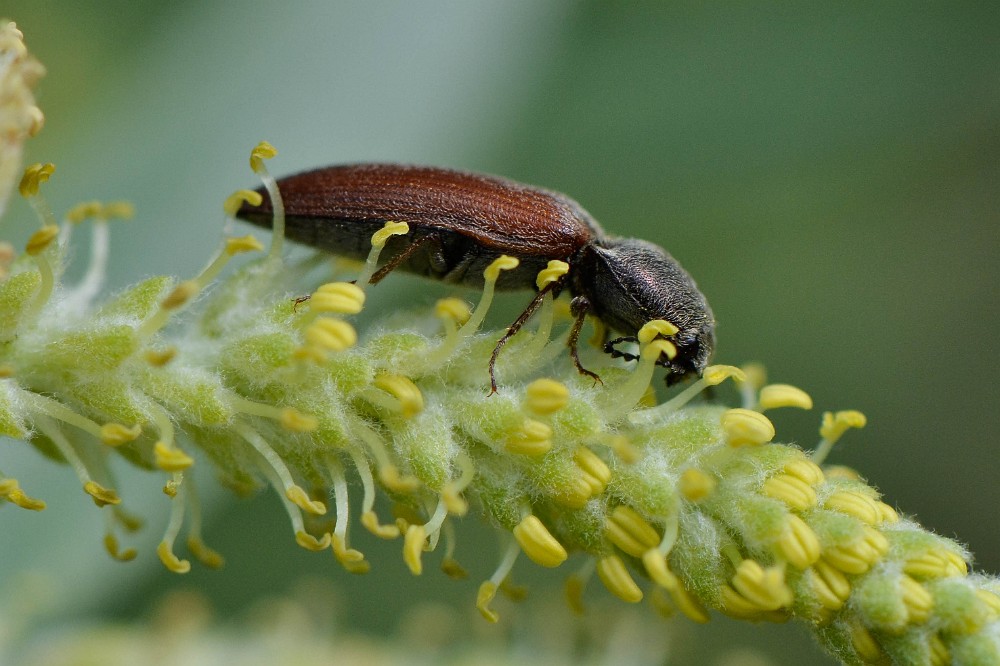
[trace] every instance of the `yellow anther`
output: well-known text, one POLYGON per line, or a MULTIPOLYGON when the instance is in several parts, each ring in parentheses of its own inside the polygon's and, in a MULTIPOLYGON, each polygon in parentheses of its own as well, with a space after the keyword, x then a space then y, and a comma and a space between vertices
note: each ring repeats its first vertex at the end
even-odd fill
POLYGON ((745 376, 744 371, 737 367, 725 365, 714 365, 706 368, 702 376, 702 380, 708 386, 714 386, 720 384, 727 379, 733 378, 737 381, 745 381, 745 376))
POLYGON ((599 456, 586 446, 581 446, 574 453, 574 461, 584 473, 586 480, 591 487, 593 495, 601 494, 611 478, 611 471, 606 464, 599 456))
POLYGON ((677 326, 665 320, 651 320, 643 325, 638 331, 637 336, 640 345, 647 345, 659 336, 669 337, 679 332, 677 326))
POLYGON ((114 534, 109 533, 104 536, 104 545, 106 550, 113 559, 122 562, 127 562, 133 560, 137 555, 137 551, 131 548, 124 551, 120 551, 120 546, 118 541, 114 534))
POLYGON ((552 429, 548 424, 532 419, 525 419, 520 428, 511 433, 505 442, 505 448, 509 453, 531 456, 541 456, 552 448, 552 429))
POLYGON ((157 350, 149 349, 144 352, 144 357, 147 363, 154 367, 161 367, 173 360, 177 353, 177 347, 169 346, 161 350, 157 350))
POLYGON ((737 381, 748 383, 755 391, 763 387, 767 381, 767 373, 766 368, 763 364, 755 362, 744 364, 740 370, 741 375, 737 381))
POLYGON ((996 618, 1000 617, 1000 597, 998 594, 988 590, 980 589, 974 591, 975 596, 986 606, 990 615, 992 616, 991 621, 995 620, 996 618))
POLYGON ((607 589, 622 600, 628 603, 638 603, 644 597, 642 592, 629 573, 623 560, 618 555, 609 555, 598 560, 596 568, 598 576, 607 589))
POLYGON ((293 432, 310 432, 315 431, 318 427, 319 423, 317 418, 310 415, 304 414, 293 407, 286 407, 281 410, 279 420, 283 428, 293 432))
POLYGON ((356 564, 364 561, 364 555, 359 551, 355 549, 347 547, 344 538, 334 533, 331 537, 332 550, 337 560, 346 567, 350 564, 356 564))
POLYGON ((45 250, 58 235, 59 229, 58 225, 48 224, 43 227, 31 235, 26 245, 25 252, 31 256, 36 256, 45 250))
POLYGON ((493 581, 486 580, 480 585, 477 595, 476 607, 484 618, 491 623, 496 623, 499 619, 499 615, 489 607, 495 597, 498 587, 493 581))
POLYGON ((112 489, 105 488, 99 484, 93 481, 89 481, 83 485, 84 491, 91 496, 95 504, 99 507, 103 507, 109 505, 116 505, 121 503, 121 499, 116 492, 112 489))
POLYGON ((457 516, 463 516, 467 514, 469 507, 468 503, 456 488, 453 482, 446 483, 441 491, 441 499, 444 503, 446 509, 449 514, 457 516))
POLYGON ((789 563, 801 570, 805 570, 815 563, 820 557, 820 543, 815 533, 801 518, 794 514, 789 514, 786 518, 785 528, 776 543, 779 552, 789 563))
POLYGON ((223 206, 225 214, 229 217, 234 217, 244 203, 248 203, 252 206, 256 207, 262 205, 263 199, 261 194, 252 190, 242 189, 234 192, 226 198, 223 206))
POLYGON ((440 319, 449 320, 460 326, 465 324, 471 316, 471 310, 468 304, 459 298, 449 297, 437 301, 435 307, 435 315, 440 319))
POLYGON ((889 545, 885 536, 870 527, 865 526, 861 537, 849 544, 825 548, 823 555, 825 560, 842 571, 849 574, 858 575, 865 573, 888 551, 889 545))
POLYGON ((354 346, 357 341, 357 333, 353 326, 342 320, 329 317, 319 317, 307 328, 304 334, 306 341, 311 345, 325 350, 339 352, 354 346))
POLYGON ((677 350, 675 345, 671 341, 663 339, 656 339, 641 348, 640 355, 642 359, 655 361, 659 359, 662 354, 669 359, 675 358, 677 354, 677 350))
POLYGON ((824 608, 835 611, 840 609, 845 604, 851 593, 851 584, 842 572, 821 558, 812 566, 812 585, 816 596, 824 608))
POLYGON ((817 501, 816 493, 810 485, 798 478, 788 474, 783 473, 770 478, 763 484, 762 493, 767 496, 780 500, 793 509, 803 511, 814 506, 817 501))
POLYGON ((823 439, 831 443, 836 442, 849 428, 863 428, 866 424, 866 418, 864 414, 855 410, 847 410, 834 413, 828 412, 824 413, 822 425, 820 429, 820 434, 823 439))
POLYGON ((107 423, 101 427, 100 432, 101 441, 106 445, 116 447, 135 440, 139 437, 142 431, 141 426, 137 424, 129 427, 119 423, 107 423))
POLYGON ((857 653, 865 662, 874 664, 882 662, 886 656, 875 639, 867 629, 862 624, 854 624, 850 629, 850 636, 852 645, 857 653))
POLYGON ((585 506, 587 502, 594 494, 592 487, 586 478, 582 470, 579 474, 572 476, 554 490, 553 499, 564 506, 577 509, 585 506))
POLYGON ((823 468, 826 477, 832 479, 857 480, 861 479, 860 473, 856 470, 845 465, 828 465, 823 468))
POLYGON ((619 458, 624 464, 633 464, 639 461, 641 457, 641 452, 632 443, 628 438, 623 435, 614 435, 607 444, 611 449, 619 458))
POLYGON ((806 410, 812 409, 813 405, 811 397, 803 390, 789 384, 772 384, 761 388, 759 396, 759 403, 762 410, 773 409, 783 407, 795 407, 806 410))
POLYGON ((951 552, 940 549, 935 549, 905 560, 903 567, 904 573, 915 578, 924 579, 932 579, 967 575, 967 566, 962 558, 951 552))
POLYGON ((528 514, 513 530, 513 535, 525 554, 534 562, 540 566, 552 568, 560 565, 567 559, 568 555, 565 549, 536 516, 528 514))
POLYGON ((0 498, 4 499, 22 508, 36 511, 40 511, 46 509, 46 503, 42 500, 32 498, 26 495, 19 485, 16 479, 8 478, 0 481, 0 498))
POLYGON ((783 469, 785 473, 799 479, 812 486, 820 484, 824 479, 824 474, 821 468, 811 461, 805 458, 799 458, 787 463, 783 469))
POLYGON ((173 499, 177 496, 179 485, 178 480, 172 479, 165 483, 164 487, 162 488, 162 492, 169 497, 173 499))
POLYGON ((928 590, 918 582, 906 575, 902 575, 899 581, 900 591, 902 600, 907 609, 909 622, 915 624, 922 624, 928 620, 933 606, 933 598, 928 590))
POLYGON ((665 555, 657 548, 650 548, 641 555, 644 567, 652 581, 669 591, 672 590, 680 585, 679 581, 676 576, 669 569, 665 555))
POLYGON ((568 263, 558 260, 550 260, 546 268, 538 272, 536 279, 536 287, 540 290, 549 284, 558 280, 568 273, 569 267, 568 263))
POLYGON ((830 495, 823 504, 825 508, 840 512, 854 517, 870 525, 879 525, 882 521, 882 514, 875 500, 857 491, 839 491, 830 495))
POLYGON ((721 420, 721 424, 726 436, 727 443, 734 447, 763 444, 772 440, 775 434, 774 426, 768 418, 759 412, 741 408, 732 408, 723 413, 721 420))
POLYGON ((565 599, 572 612, 578 615, 583 615, 586 609, 583 600, 583 595, 585 588, 585 582, 580 576, 574 575, 570 575, 566 580, 564 590, 565 599))
POLYGON ((422 562, 421 557, 424 547, 426 539, 426 531, 424 525, 410 525, 407 530, 404 538, 403 555, 404 560, 413 575, 420 575, 422 572, 422 562))
POLYGON ((457 560, 452 557, 446 556, 442 559, 441 568, 443 573, 454 580, 461 580, 468 577, 468 572, 461 566, 457 560))
POLYGON ((520 602, 527 598, 529 589, 526 585, 518 585, 511 582, 508 577, 500 582, 499 590, 509 599, 516 602, 520 602))
POLYGON ((303 531, 298 531, 295 535, 296 544, 310 551, 319 552, 331 547, 331 535, 328 533, 323 534, 319 539, 308 533, 303 531))
POLYGON ((305 345, 294 350, 291 356, 294 360, 306 362, 311 362, 317 365, 321 365, 327 362, 328 358, 328 353, 323 349, 314 345, 305 345))
POLYGON ((180 307, 189 301, 192 297, 198 293, 200 288, 196 280, 187 280, 178 284, 160 303, 160 307, 165 310, 172 310, 180 307))
POLYGON ((225 563, 224 557, 219 553, 205 544, 200 537, 190 536, 186 541, 186 545, 191 552, 203 565, 213 569, 219 569, 223 567, 225 563))
POLYGON ((692 502, 696 502, 710 495, 714 490, 717 484, 716 479, 703 471, 695 468, 690 468, 681 474, 678 484, 678 489, 684 498, 692 502))
POLYGON ((506 255, 502 255, 490 263, 484 271, 484 278, 490 282, 495 282, 499 277, 501 271, 511 270, 515 268, 519 265, 520 261, 516 258, 506 255))
POLYGON ((262 251, 264 247, 252 234, 240 237, 230 237, 226 239, 225 246, 225 252, 229 255, 233 255, 255 251, 262 251))
POLYGON ((175 447, 171 447, 162 441, 157 441, 154 446, 154 457, 156 466, 163 471, 172 472, 178 472, 186 470, 194 464, 194 460, 180 449, 175 447))
POLYGON ((537 414, 549 415, 563 409, 569 402, 569 389, 562 383, 553 379, 541 378, 530 383, 526 389, 526 398, 525 405, 527 409, 537 414))
POLYGON ((415 477, 411 475, 401 475, 398 469, 395 465, 389 464, 382 466, 379 470, 379 477, 383 485, 391 491, 403 494, 407 494, 415 492, 420 486, 419 480, 415 477))
POLYGON ((278 154, 276 149, 272 145, 265 141, 261 141, 252 150, 250 158, 250 164, 251 168, 255 173, 261 171, 264 167, 263 160, 273 158, 278 154))
POLYGON ((423 411, 424 407, 423 395, 417 386, 408 378, 401 375, 383 374, 374 378, 374 386, 390 394, 399 402, 401 415, 405 419, 409 419, 423 411))
POLYGON ((32 106, 27 109, 28 114, 31 116, 31 122, 28 131, 28 136, 33 137, 37 135, 45 125, 45 117, 43 112, 36 106, 32 106))
POLYGON ((90 218, 98 217, 102 214, 103 208, 101 202, 97 201, 80 202, 70 209, 66 214, 66 218, 69 222, 78 224, 90 218))
POLYGON ((370 510, 361 515, 361 522, 364 527, 377 537, 385 539, 394 539, 400 537, 400 529, 394 524, 381 525, 374 511, 370 510))
POLYGON ((376 248, 382 248, 391 236, 402 235, 409 233, 409 227, 406 222, 394 221, 387 221, 382 229, 375 232, 371 239, 371 245, 376 248))
POLYGON ((792 590, 786 584, 783 571, 780 567, 772 567, 764 568, 754 560, 745 559, 739 565, 731 581, 732 588, 758 609, 764 611, 776 610, 791 604, 793 600, 792 590))
POLYGON ((107 203, 101 208, 100 217, 107 219, 120 219, 125 220, 132 219, 135 214, 135 207, 131 202, 125 201, 113 201, 107 203))
POLYGON ((189 561, 179 559, 171 550, 170 544, 164 541, 157 546, 157 553, 161 561, 167 569, 175 573, 182 574, 187 574, 190 570, 191 566, 189 561))
POLYGON ((345 282, 337 282, 324 284, 314 292, 309 300, 309 309, 314 312, 321 313, 348 314, 356 314, 362 311, 365 301, 365 294, 357 285, 345 282))
POLYGON ((932 634, 928 640, 928 646, 930 654, 930 662, 931 666, 950 666, 952 663, 952 656, 947 646, 938 634, 932 634))
MULTIPOLYGON (((8 378, 13 377, 15 373, 15 369, 10 365, 4 364, 0 364, 0 379, 4 379, 8 378)), ((2 269, 0 269, 0 280, 2 280, 2 269)))
POLYGON ((876 505, 879 510, 883 522, 891 524, 895 523, 899 521, 899 517, 896 511, 890 505, 877 500, 876 505))
POLYGON ((55 165, 51 163, 37 163, 26 168, 19 185, 19 191, 22 196, 27 198, 38 194, 40 184, 47 181, 55 170, 55 165))
POLYGON ((325 515, 327 511, 326 505, 321 501, 310 499, 304 489, 297 485, 293 485, 285 490, 286 497, 294 504, 303 510, 313 515, 325 515))
POLYGON ((605 531, 610 541, 623 551, 634 557, 643 557, 650 549, 654 549, 659 543, 661 538, 658 532, 639 514, 628 506, 620 505, 614 509, 608 517, 605 524, 605 531))

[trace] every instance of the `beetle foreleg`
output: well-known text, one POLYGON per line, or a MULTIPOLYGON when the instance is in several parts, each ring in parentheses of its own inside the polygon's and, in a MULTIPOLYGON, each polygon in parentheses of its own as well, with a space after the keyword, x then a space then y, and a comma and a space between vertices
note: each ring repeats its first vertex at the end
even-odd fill
POLYGON ((623 358, 627 361, 631 361, 638 360, 639 356, 631 353, 621 351, 616 349, 614 345, 624 342, 638 342, 637 338, 633 336, 623 336, 607 342, 604 344, 604 352, 608 354, 613 358, 623 358))
POLYGON ((587 315, 591 309, 591 303, 583 296, 577 296, 571 302, 571 312, 576 318, 567 341, 567 345, 570 350, 571 357, 578 372, 591 378, 600 383, 603 383, 597 374, 584 368, 579 360, 578 351, 578 339, 587 315))
POLYGON ((491 385, 491 395, 497 391, 497 385, 495 377, 495 364, 502 348, 510 338, 516 334, 541 305, 546 295, 554 291, 558 292, 562 287, 565 281, 565 277, 550 282, 537 292, 532 300, 507 330, 497 343, 494 349, 489 362, 489 370, 491 385))

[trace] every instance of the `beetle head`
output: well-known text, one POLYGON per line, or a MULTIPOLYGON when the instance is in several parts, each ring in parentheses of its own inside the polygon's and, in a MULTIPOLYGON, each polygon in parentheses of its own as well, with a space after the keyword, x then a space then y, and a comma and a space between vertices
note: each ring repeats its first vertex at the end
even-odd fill
POLYGON ((573 291, 587 298, 594 313, 611 328, 633 336, 647 322, 661 318, 675 325, 680 331, 669 338, 677 348, 677 356, 671 360, 664 359, 659 363, 668 368, 667 383, 673 384, 692 375, 700 376, 707 365, 714 348, 714 319, 708 303, 688 273, 664 249, 639 239, 605 238, 586 246, 583 250, 573 277, 573 291))

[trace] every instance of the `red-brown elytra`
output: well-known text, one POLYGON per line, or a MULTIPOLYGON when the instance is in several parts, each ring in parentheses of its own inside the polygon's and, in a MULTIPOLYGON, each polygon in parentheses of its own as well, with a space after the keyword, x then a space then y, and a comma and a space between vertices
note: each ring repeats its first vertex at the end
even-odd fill
MULTIPOLYGON (((638 330, 650 320, 665 319, 680 330, 669 338, 678 349, 674 359, 661 358, 669 384, 703 372, 714 348, 714 319, 706 300, 688 273, 662 248, 642 240, 609 236, 579 204, 567 196, 498 177, 430 167, 389 164, 356 164, 321 168, 278 180, 286 217, 286 236, 292 240, 342 256, 363 260, 369 253, 372 234, 389 221, 408 222, 409 233, 391 237, 380 256, 385 262, 369 281, 375 284, 396 268, 451 283, 480 287, 484 284, 483 270, 502 253, 520 259, 518 268, 500 273, 497 289, 536 289, 536 274, 555 258, 569 263, 569 273, 541 289, 497 344, 489 366, 492 388, 495 392, 494 364, 501 347, 518 331, 550 291, 557 295, 564 287, 570 290, 575 321, 568 343, 578 371, 597 378, 579 364, 576 347, 585 316, 591 314, 624 336, 606 343, 605 351, 613 356, 636 357, 614 348, 620 342, 633 341, 638 330)), ((263 204, 254 206, 244 203, 238 213, 240 218, 265 227, 271 226, 273 213, 267 192, 262 188, 263 204)))

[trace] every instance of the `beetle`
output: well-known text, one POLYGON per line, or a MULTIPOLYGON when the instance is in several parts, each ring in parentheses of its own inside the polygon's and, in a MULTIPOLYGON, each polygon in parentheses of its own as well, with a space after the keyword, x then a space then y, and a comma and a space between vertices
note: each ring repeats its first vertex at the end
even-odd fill
MULTIPOLYGON (((287 238, 341 256, 363 259, 368 255, 372 234, 390 220, 408 222, 410 232, 390 238, 380 258, 387 260, 369 279, 374 285, 396 268, 451 283, 480 287, 484 284, 483 269, 503 253, 520 259, 518 268, 500 273, 497 289, 535 289, 536 274, 552 259, 568 262, 569 272, 541 289, 497 344, 489 365, 492 391, 497 391, 493 368, 500 349, 520 329, 550 291, 557 295, 564 288, 569 288, 574 323, 567 343, 578 371, 599 380, 597 375, 581 367, 576 344, 585 318, 589 313, 623 336, 605 343, 604 352, 631 360, 637 357, 615 347, 622 342, 636 341, 636 332, 648 321, 662 318, 680 329, 670 337, 678 352, 673 359, 662 358, 657 362, 667 368, 667 385, 703 372, 715 347, 715 322, 708 303, 689 274, 664 249, 643 240, 608 236, 584 208, 564 194, 515 182, 505 178, 433 167, 375 163, 332 166, 292 175, 278 181, 286 216, 287 238)), ((274 214, 265 188, 259 189, 264 201, 257 207, 245 202, 237 213, 238 218, 270 228, 274 214)))

